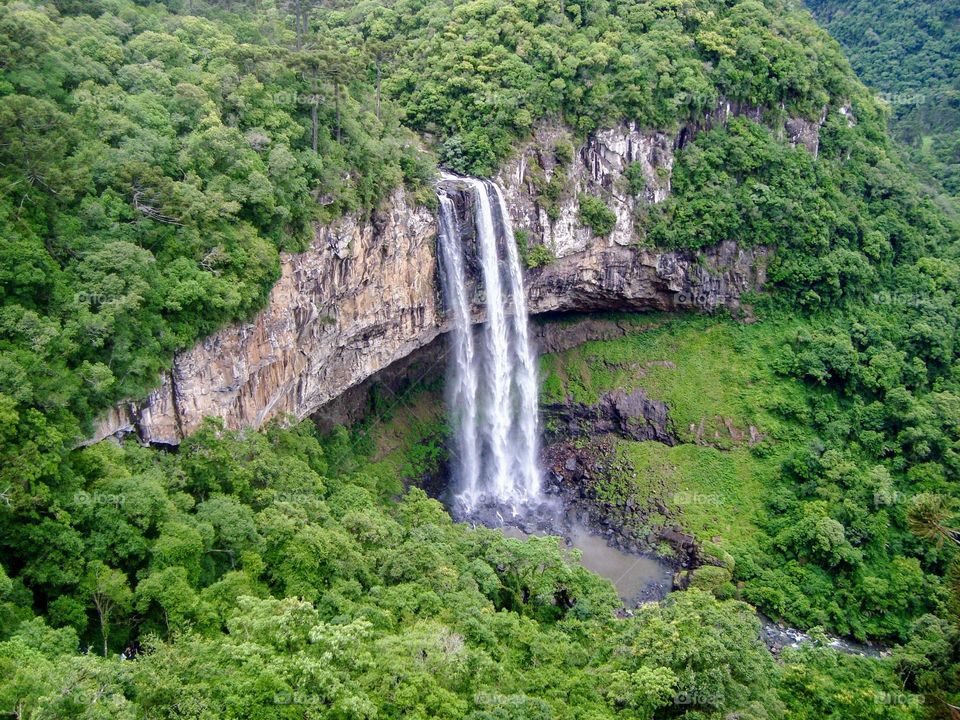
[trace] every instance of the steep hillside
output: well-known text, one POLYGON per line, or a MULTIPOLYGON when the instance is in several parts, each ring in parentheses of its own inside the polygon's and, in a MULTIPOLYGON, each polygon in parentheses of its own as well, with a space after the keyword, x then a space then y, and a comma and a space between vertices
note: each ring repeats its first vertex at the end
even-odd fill
POLYGON ((954 197, 960 196, 960 9, 953 3, 930 0, 888 0, 881 2, 854 0, 807 0, 807 4, 818 19, 842 45, 854 68, 865 83, 877 92, 890 109, 892 133, 908 146, 912 168, 922 176, 939 184, 954 197))
MULTIPOLYGON (((942 558, 935 558, 921 541, 911 535, 906 518, 912 496, 935 485, 896 471, 896 465, 865 446, 869 432, 829 390, 802 381, 788 362, 782 346, 796 343, 804 334, 829 328, 836 318, 824 317, 801 321, 772 314, 756 325, 704 319, 632 318, 637 329, 621 339, 589 343, 543 359, 545 417, 565 417, 569 403, 594 406, 608 393, 641 388, 651 400, 666 403, 670 442, 599 436, 590 441, 610 442, 631 471, 595 476, 595 495, 618 516, 628 504, 648 510, 626 518, 627 533, 643 539, 677 522, 699 539, 705 553, 720 560, 737 586, 726 585, 720 594, 739 596, 798 627, 821 626, 859 639, 909 637, 914 620, 938 609, 942 558), (814 408, 830 407, 830 421, 860 424, 845 439, 833 438, 814 408), (828 541, 828 525, 838 531, 828 541)), ((910 451, 889 441, 887 452, 902 457, 910 451)))

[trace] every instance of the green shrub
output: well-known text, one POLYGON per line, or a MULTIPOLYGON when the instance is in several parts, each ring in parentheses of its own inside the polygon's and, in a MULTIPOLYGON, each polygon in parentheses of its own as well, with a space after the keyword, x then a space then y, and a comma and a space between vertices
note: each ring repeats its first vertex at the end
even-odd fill
POLYGON ((690 587, 700 588, 706 591, 713 592, 718 588, 730 582, 731 577, 730 573, 726 568, 710 565, 706 565, 692 571, 690 579, 690 587))
POLYGON ((632 162, 626 169, 623 175, 626 181, 628 191, 631 196, 637 196, 644 192, 646 188, 646 179, 644 175, 641 163, 637 162, 632 162))
POLYGON ((590 228, 595 236, 600 237, 608 236, 612 231, 616 222, 616 216, 600 198, 582 193, 579 197, 579 212, 582 223, 590 228))
POLYGON ((542 267, 552 262, 556 258, 551 250, 544 245, 539 244, 532 247, 527 254, 525 261, 527 268, 535 268, 542 267))
POLYGON ((544 266, 553 261, 555 257, 551 250, 542 244, 538 244, 531 247, 529 244, 529 232, 523 228, 515 232, 515 239, 520 257, 526 268, 530 269, 544 266))
POLYGON ((572 163, 574 156, 574 148, 571 142, 567 140, 558 140, 554 147, 554 157, 557 163, 562 166, 567 166, 572 163))

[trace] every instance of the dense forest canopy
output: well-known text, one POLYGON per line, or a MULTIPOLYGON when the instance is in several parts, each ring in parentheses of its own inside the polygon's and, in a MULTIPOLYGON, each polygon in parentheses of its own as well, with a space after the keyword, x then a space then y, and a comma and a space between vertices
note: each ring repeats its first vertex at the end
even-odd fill
POLYGON ((940 183, 946 191, 956 197, 960 194, 960 8, 954 3, 935 0, 889 0, 885 2, 871 2, 867 0, 807 0, 807 4, 832 35, 840 42, 858 74, 890 108, 893 134, 908 145, 913 169, 925 177, 940 183))
MULTIPOLYGON (((414 0, 348 3, 6 1, 0 4, 0 542, 0 710, 21 717, 345 717, 600 718, 942 717, 958 699, 957 563, 953 511, 960 476, 959 231, 896 158, 882 104, 856 79, 839 46, 796 5, 778 0, 591 0, 575 3, 414 0), (672 132, 714 110, 723 99, 759 108, 761 122, 740 118, 694 136, 677 154, 670 198, 637 217, 638 243, 697 249, 724 240, 776 246, 769 296, 756 301, 760 317, 798 321, 772 327, 770 367, 796 390, 766 409, 816 435, 790 451, 762 503, 762 534, 727 557, 732 583, 680 593, 625 620, 609 584, 578 567, 552 539, 523 542, 453 524, 440 505, 402 484, 441 449, 444 428, 410 442, 401 461, 375 463, 364 427, 321 437, 311 425, 232 434, 212 423, 173 453, 109 444, 74 450, 99 412, 151 389, 174 351, 259 308, 278 273, 280 252, 306 248, 314 225, 343 213, 368 213, 396 187, 431 205, 435 166, 491 175, 538 122, 563 123, 578 137, 624 120, 672 132), (878 661, 840 655, 818 643, 771 660, 746 602, 788 622, 897 645, 892 657, 878 661), (821 123, 818 155, 782 140, 788 117, 821 123), (136 639, 146 652, 134 663, 117 662, 116 653, 136 639)), ((602 226, 604 197, 588 197, 580 205, 602 226)))
MULTIPOLYGON (((82 436, 79 424, 121 397, 138 397, 151 388, 173 352, 227 322, 243 319, 260 306, 279 272, 278 250, 302 250, 311 234, 311 222, 346 211, 370 208, 402 180, 421 185, 429 174, 390 102, 379 105, 362 82, 347 92, 321 63, 324 52, 340 54, 335 38, 307 54, 286 47, 284 17, 275 12, 244 16, 221 12, 215 20, 122 2, 69 5, 5 3, 0 8, 3 62, 0 153, 4 186, 0 207, 6 241, 3 248, 4 355, 3 406, 13 413, 37 407, 43 415, 25 415, 26 444, 40 454, 82 436)), ((30 450, 19 453, 25 462, 38 466, 30 450)))

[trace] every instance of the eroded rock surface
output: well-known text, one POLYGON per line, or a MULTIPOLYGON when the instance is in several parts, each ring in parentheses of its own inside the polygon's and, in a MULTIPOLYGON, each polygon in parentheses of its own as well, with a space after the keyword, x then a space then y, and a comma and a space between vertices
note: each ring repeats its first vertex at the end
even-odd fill
POLYGON ((590 405, 571 401, 545 405, 542 410, 547 429, 554 427, 561 437, 585 437, 600 436, 612 433, 637 441, 656 441, 673 446, 679 441, 670 419, 667 405, 661 401, 650 399, 641 387, 630 392, 616 390, 603 394, 597 403, 590 405))
POLYGON ((568 514, 580 518, 592 532, 606 538, 609 544, 631 554, 662 553, 665 545, 670 548, 671 564, 678 568, 694 568, 702 564, 703 556, 695 538, 682 528, 682 515, 667 498, 670 490, 662 479, 655 481, 642 495, 616 490, 638 477, 636 471, 618 453, 615 445, 609 437, 600 437, 584 443, 565 440, 548 446, 543 453, 546 469, 545 490, 548 496, 557 498, 568 514))
POLYGON ((98 427, 94 441, 118 432, 136 432, 144 442, 174 444, 198 428, 205 417, 220 417, 228 428, 258 427, 272 418, 289 414, 302 419, 343 392, 434 339, 444 328, 436 280, 435 219, 427 209, 415 207, 403 191, 396 191, 369 220, 349 216, 332 225, 319 227, 308 251, 282 257, 282 275, 270 293, 267 306, 249 322, 222 329, 190 349, 175 355, 172 371, 164 375, 161 386, 144 401, 132 403, 111 413, 98 427))
MULTIPOLYGON (((598 243, 614 246, 635 246, 638 240, 636 225, 648 206, 662 202, 669 196, 675 153, 700 132, 724 126, 734 117, 745 117, 761 123, 765 114, 760 107, 722 100, 714 110, 670 133, 649 131, 632 122, 597 131, 565 159, 563 147, 572 147, 573 135, 568 129, 549 123, 538 124, 532 137, 502 169, 497 179, 504 188, 507 202, 516 228, 529 233, 531 238, 549 248, 556 257, 563 258, 597 247, 598 243), (610 236, 600 241, 579 221, 580 195, 601 197, 617 218, 610 236)), ((776 132, 784 142, 803 146, 816 157, 819 150, 819 131, 826 117, 826 108, 819 121, 788 117, 776 132)))

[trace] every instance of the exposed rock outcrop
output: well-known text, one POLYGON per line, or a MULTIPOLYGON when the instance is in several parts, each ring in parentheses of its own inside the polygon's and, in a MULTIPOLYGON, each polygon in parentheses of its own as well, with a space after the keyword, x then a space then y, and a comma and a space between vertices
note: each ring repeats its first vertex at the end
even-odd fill
MULTIPOLYGON (((763 108, 722 100, 714 110, 670 133, 649 131, 632 122, 597 131, 567 158, 564 153, 572 151, 572 133, 564 127, 546 123, 536 126, 532 137, 502 169, 497 179, 506 191, 506 197, 515 226, 546 246, 559 258, 580 253, 597 245, 598 240, 579 219, 579 197, 584 194, 602 197, 617 218, 606 244, 613 246, 635 246, 638 239, 636 225, 648 207, 666 200, 671 190, 671 175, 676 151, 685 146, 698 132, 724 126, 734 117, 745 117, 761 123, 765 114, 763 108)), ((777 131, 784 142, 803 146, 816 157, 819 150, 819 131, 826 117, 826 107, 819 121, 788 117, 777 131)))
POLYGON ((764 286, 769 248, 743 249, 731 241, 698 251, 656 251, 618 246, 597 247, 561 258, 544 267, 531 271, 528 278, 527 290, 531 312, 566 311, 589 311, 611 309, 634 311, 652 309, 665 311, 686 310, 710 311, 720 307, 739 309, 742 292, 764 286))
POLYGON ((599 436, 613 433, 629 439, 640 441, 655 441, 674 446, 678 440, 670 419, 667 405, 661 401, 650 399, 641 387, 628 393, 622 390, 616 390, 602 395, 597 403, 590 405, 574 402, 550 404, 543 407, 543 414, 548 433, 553 425, 561 437, 584 437, 599 436))
POLYGON ((609 544, 629 553, 655 553, 665 560, 664 549, 668 547, 671 563, 678 568, 695 568, 703 562, 702 553, 694 537, 684 530, 680 523, 682 514, 667 500, 668 488, 663 479, 654 480, 643 494, 623 493, 618 489, 624 486, 623 480, 637 477, 635 469, 621 456, 609 438, 600 437, 586 442, 561 441, 545 448, 544 459, 548 471, 545 483, 546 494, 559 497, 567 516, 577 517, 595 533, 606 538, 609 544))
MULTIPOLYGON (((312 418, 325 432, 337 425, 350 425, 372 414, 376 415, 384 411, 381 402, 388 410, 410 391, 434 388, 446 372, 448 348, 445 336, 439 335, 434 340, 347 390, 312 414, 312 418)), ((531 338, 536 349, 541 353, 554 353, 569 349, 589 341, 615 339, 656 327, 659 323, 639 324, 626 319, 620 320, 583 314, 563 315, 544 314, 531 325, 531 338)))
POLYGON ((205 416, 220 417, 228 428, 258 427, 271 418, 289 414, 302 419, 349 388, 433 340, 444 328, 436 280, 435 219, 427 209, 414 206, 405 192, 397 190, 369 220, 350 215, 331 225, 319 227, 307 252, 283 255, 281 277, 270 293, 267 306, 249 322, 225 328, 175 357, 171 373, 165 373, 160 387, 144 400, 113 411, 98 427, 93 441, 118 432, 136 432, 145 443, 174 444, 198 428, 205 416))
POLYGON ((635 220, 638 206, 660 202, 668 196, 676 138, 661 132, 645 133, 634 122, 592 134, 566 164, 558 158, 557 148, 570 145, 571 135, 565 128, 549 125, 538 126, 530 142, 524 146, 513 160, 504 166, 498 178, 505 191, 506 198, 515 226, 542 242, 559 258, 583 252, 598 244, 627 246, 636 244, 635 220), (616 215, 616 223, 610 236, 600 241, 579 219, 579 197, 582 193, 603 196, 616 215), (631 194, 623 182, 624 173, 634 164, 641 168, 644 188, 638 195, 631 194))
MULTIPOLYGON (((329 238, 342 237, 330 230, 320 234, 311 251, 284 258, 282 277, 272 291, 267 308, 248 323, 224 329, 175 357, 172 371, 163 375, 161 386, 145 399, 114 410, 100 423, 92 442, 117 433, 134 432, 146 443, 175 444, 199 427, 204 417, 221 417, 228 428, 258 427, 272 418, 288 414, 303 419, 366 379, 432 341, 448 329, 436 281, 432 220, 421 210, 414 210, 402 225, 388 225, 383 236, 369 226, 354 225, 349 254, 338 255, 329 245, 329 238)), ((709 311, 718 307, 739 308, 742 293, 763 286, 768 251, 762 247, 746 251, 726 242, 700 255, 686 251, 656 252, 607 247, 567 257, 528 276, 528 290, 530 313, 608 309, 709 311)), ((433 371, 442 374, 442 363, 437 362, 433 371)), ((387 217, 403 217, 393 210, 387 217)))
MULTIPOLYGON (((398 189, 370 217, 350 216, 318 229, 307 252, 283 255, 281 277, 272 290, 266 308, 248 322, 225 328, 174 357, 172 370, 161 378, 160 386, 144 400, 126 403, 100 420, 90 443, 118 433, 135 432, 145 443, 174 444, 198 428, 205 417, 220 417, 228 428, 258 427, 277 416, 307 417, 374 374, 427 345, 448 329, 437 277, 436 221, 430 210, 415 206, 407 193, 398 189)), ((669 194, 674 153, 691 131, 689 127, 674 135, 643 132, 633 124, 594 133, 560 168, 554 153, 554 140, 570 137, 566 130, 544 126, 499 176, 515 227, 526 232, 530 242, 548 245, 558 259, 527 274, 528 305, 531 314, 599 310, 740 310, 742 293, 763 287, 769 248, 746 249, 727 241, 701 251, 642 249, 636 245, 635 218, 642 205, 660 202, 669 194), (578 220, 577 193, 603 194, 618 219, 609 238, 598 238, 578 220), (538 183, 562 171, 563 193, 547 208, 538 183), (639 168, 641 191, 624 194, 624 175, 630 167, 639 168)), ((814 144, 815 125, 789 131, 791 141, 814 144)), ((744 109, 726 108, 703 121, 709 127, 744 109)), ((475 321, 483 322, 481 305, 475 302, 475 321)), ((470 233, 469 207, 460 210, 470 233)))
POLYGON ((544 314, 533 325, 531 329, 538 349, 543 354, 556 353, 564 351, 590 341, 615 339, 656 327, 660 323, 650 323, 643 325, 619 319, 578 314, 559 316, 544 314))

